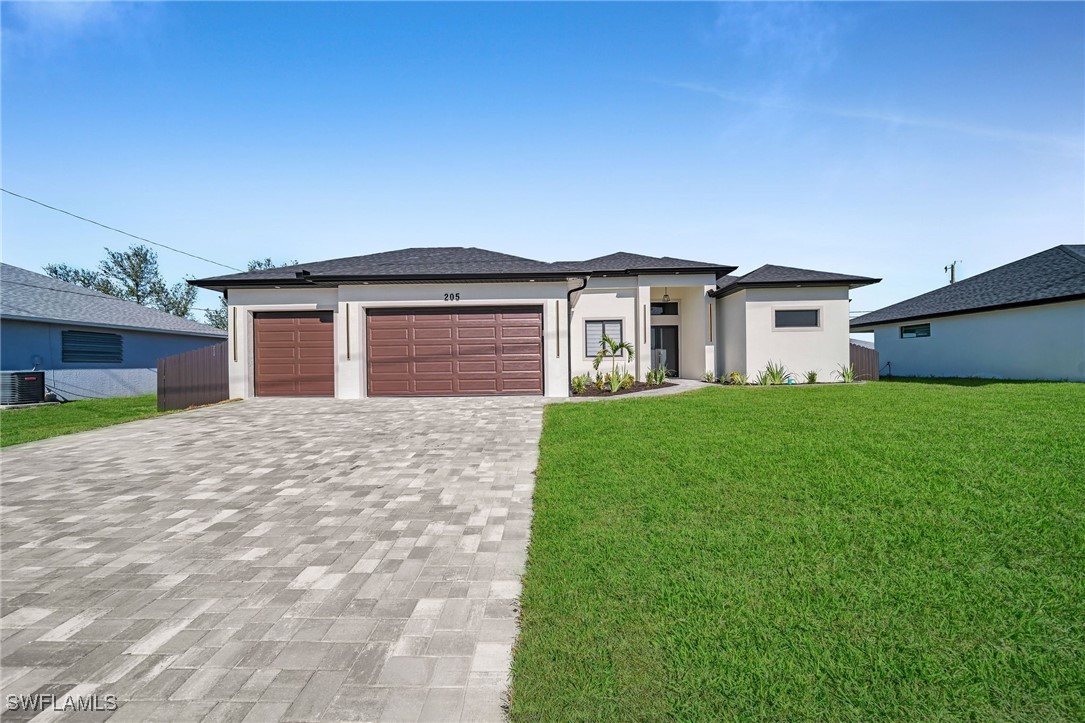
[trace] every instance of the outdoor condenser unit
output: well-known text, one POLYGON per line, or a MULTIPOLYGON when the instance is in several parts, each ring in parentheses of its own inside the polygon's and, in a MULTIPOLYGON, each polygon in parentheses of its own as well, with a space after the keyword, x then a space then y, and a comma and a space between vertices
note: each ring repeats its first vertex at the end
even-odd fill
POLYGON ((29 372, 0 372, 0 404, 26 404, 43 402, 45 398, 45 373, 41 371, 33 371, 29 372))

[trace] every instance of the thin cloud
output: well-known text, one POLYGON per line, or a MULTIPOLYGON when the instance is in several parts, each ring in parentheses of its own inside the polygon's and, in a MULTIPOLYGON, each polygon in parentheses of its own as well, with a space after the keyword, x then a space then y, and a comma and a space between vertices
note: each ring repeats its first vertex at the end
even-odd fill
POLYGON ((940 131, 1005 142, 1051 147, 1075 156, 1085 154, 1082 139, 1058 135, 1034 133, 1001 128, 962 123, 946 120, 870 110, 802 103, 779 98, 750 96, 728 91, 704 84, 689 82, 663 83, 682 90, 712 96, 732 103, 754 107, 792 112, 816 114, 840 118, 870 121, 888 125, 909 127, 940 131))
POLYGON ((830 8, 814 3, 766 2, 733 2, 722 4, 719 8, 715 24, 716 35, 730 46, 736 47, 749 59, 775 68, 790 77, 826 71, 836 59, 838 39, 842 29, 841 20, 847 16, 837 7, 830 8))
POLYGON ((81 36, 96 34, 124 34, 139 26, 154 10, 155 3, 117 3, 102 0, 90 2, 4 2, 2 31, 5 50, 29 53, 50 52, 81 36))

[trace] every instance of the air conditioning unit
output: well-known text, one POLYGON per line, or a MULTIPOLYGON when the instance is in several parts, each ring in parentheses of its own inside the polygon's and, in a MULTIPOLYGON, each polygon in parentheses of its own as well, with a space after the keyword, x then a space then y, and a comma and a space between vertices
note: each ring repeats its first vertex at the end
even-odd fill
POLYGON ((39 403, 45 401, 45 373, 41 371, 31 372, 0 372, 0 404, 22 404, 39 403))

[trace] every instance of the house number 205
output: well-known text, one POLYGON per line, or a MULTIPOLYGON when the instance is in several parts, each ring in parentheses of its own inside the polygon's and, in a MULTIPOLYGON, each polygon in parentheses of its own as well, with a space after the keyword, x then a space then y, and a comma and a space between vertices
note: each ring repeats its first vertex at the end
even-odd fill
POLYGON ((453 292, 444 294, 444 299, 446 302, 453 301, 460 301, 460 292, 453 292))

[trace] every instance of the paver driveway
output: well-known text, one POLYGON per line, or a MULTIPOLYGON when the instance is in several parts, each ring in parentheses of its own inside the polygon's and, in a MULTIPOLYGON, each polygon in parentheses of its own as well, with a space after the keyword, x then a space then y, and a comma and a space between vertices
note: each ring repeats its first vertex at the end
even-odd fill
MULTIPOLYGON (((10 448, 2 452, 2 574, 3 694, 99 695, 115 695, 121 706, 115 713, 69 714, 72 720, 384 720, 447 719, 500 720, 515 632, 515 607, 526 551, 542 404, 540 399, 249 400, 10 448)), ((34 714, 4 712, 4 720, 28 719, 34 714)))

